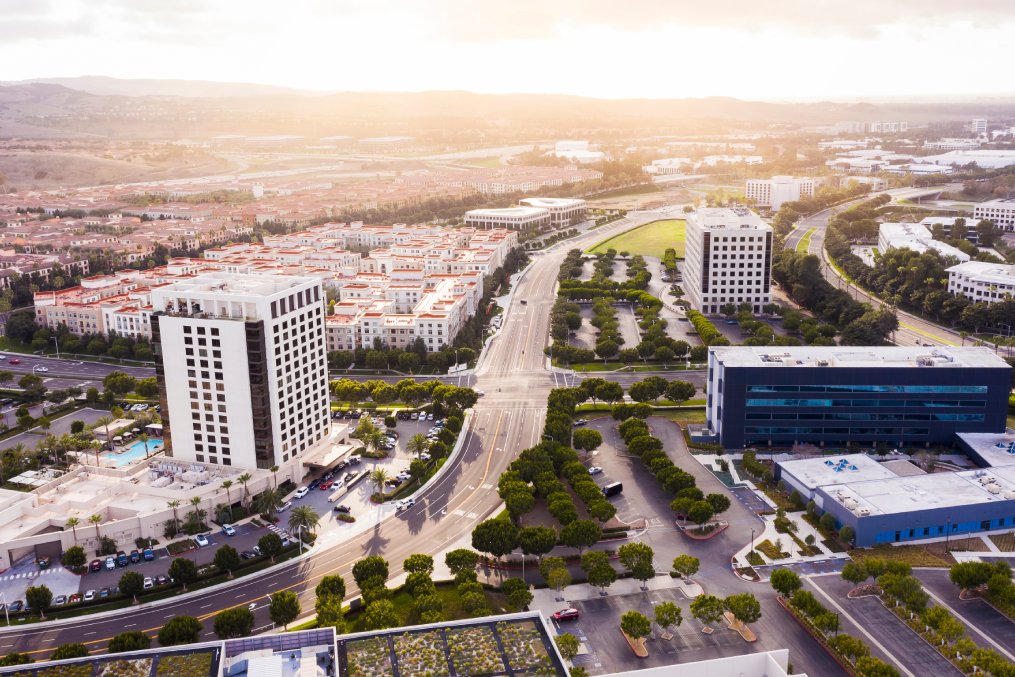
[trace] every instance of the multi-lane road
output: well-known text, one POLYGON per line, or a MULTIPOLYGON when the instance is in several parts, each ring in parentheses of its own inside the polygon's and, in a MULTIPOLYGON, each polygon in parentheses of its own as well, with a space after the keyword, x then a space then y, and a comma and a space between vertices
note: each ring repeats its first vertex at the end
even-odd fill
MULTIPOLYGON (((793 231, 787 237, 784 244, 786 249, 795 249, 805 237, 809 236, 808 253, 818 256, 823 262, 822 271, 826 280, 834 286, 847 291, 852 297, 878 308, 889 305, 844 278, 832 264, 825 251, 824 244, 828 223, 835 214, 870 197, 866 196, 855 201, 819 212, 800 220, 793 231)), ((899 327, 894 333, 894 343, 901 346, 934 345, 960 345, 964 342, 958 333, 896 308, 899 327)), ((950 186, 929 188, 909 188, 886 191, 895 200, 910 199, 948 190, 950 186)))

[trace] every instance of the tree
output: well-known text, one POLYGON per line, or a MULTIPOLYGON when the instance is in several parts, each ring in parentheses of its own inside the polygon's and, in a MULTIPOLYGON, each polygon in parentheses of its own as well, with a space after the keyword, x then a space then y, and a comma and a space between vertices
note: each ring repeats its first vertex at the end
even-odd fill
POLYGON ((518 537, 518 543, 522 551, 526 555, 535 555, 539 557, 548 553, 556 546, 557 540, 557 534, 552 528, 539 526, 521 528, 518 537))
POLYGON ((714 511, 710 503, 704 500, 692 503, 688 510, 687 517, 697 524, 702 525, 713 517, 714 511))
POLYGON ((383 488, 386 482, 389 478, 388 472, 383 468, 378 467, 371 471, 368 476, 369 481, 374 485, 374 493, 383 496, 383 488))
POLYGON ((683 578, 689 578, 698 572, 700 563, 698 558, 686 554, 677 556, 673 561, 672 566, 673 571, 683 578))
POLYGON ((711 493, 705 496, 705 501, 708 502, 712 509, 714 514, 720 514, 729 509, 731 502, 725 494, 711 493))
POLYGON ((241 562, 240 556, 236 549, 229 545, 222 545, 214 554, 213 562, 218 569, 227 573, 228 576, 231 580, 234 570, 240 566, 241 562))
POLYGON ((478 524, 472 532, 472 545, 477 551, 488 553, 498 559, 514 550, 518 542, 518 530, 512 523, 502 520, 490 519, 478 524))
POLYGON ((630 637, 635 640, 648 636, 651 632, 651 623, 647 617, 637 611, 628 611, 622 615, 620 625, 623 632, 630 637))
POLYGON ((738 620, 743 623, 748 624, 758 621, 761 617, 761 609, 760 604, 756 598, 750 593, 743 593, 728 596, 723 603, 724 607, 738 620))
POLYGON ((780 568, 773 571, 770 576, 770 583, 773 589, 779 593, 784 597, 788 598, 802 586, 802 582, 800 578, 794 571, 784 568, 780 568))
POLYGON ((561 540, 565 545, 575 548, 581 554, 585 548, 596 544, 602 536, 602 531, 598 524, 591 520, 576 520, 563 527, 561 531, 561 540))
POLYGON ((127 631, 114 636, 110 641, 108 645, 108 653, 117 653, 144 650, 149 648, 151 643, 151 638, 143 632, 137 631, 127 631))
POLYGON ((238 476, 237 481, 239 481, 243 487, 243 496, 241 499, 241 504, 247 505, 249 502, 250 494, 247 482, 252 479, 252 473, 246 472, 238 476))
POLYGON ((723 615, 724 606, 723 601, 715 596, 705 594, 699 596, 691 603, 690 607, 691 615, 706 627, 719 622, 723 615))
POLYGON ((121 593, 131 596, 134 602, 137 603, 137 596, 143 592, 144 577, 139 573, 135 571, 126 571, 120 578, 118 583, 121 593))
POLYGON ((269 609, 269 616, 273 623, 283 625, 284 629, 287 629, 287 625, 298 617, 301 612, 301 607, 297 594, 291 591, 281 591, 272 594, 269 609))
POLYGON ((283 548, 281 539, 276 533, 267 533, 258 540, 258 546, 262 554, 267 555, 270 559, 273 563, 276 556, 281 553, 283 548))
POLYGON ((389 569, 387 561, 381 556, 373 555, 359 560, 353 566, 352 573, 357 585, 361 589, 367 587, 366 582, 371 579, 378 578, 382 581, 386 581, 389 575, 389 569))
POLYGON ((283 503, 283 499, 282 495, 277 489, 270 487, 266 487, 262 493, 257 498, 255 507, 261 514, 265 515, 269 518, 273 518, 274 514, 279 510, 283 503))
POLYGON ((848 545, 852 543, 855 534, 854 530, 851 526, 847 525, 843 525, 839 530, 838 535, 839 540, 843 543, 848 545))
POLYGON ((655 575, 653 559, 654 553, 652 547, 644 543, 632 542, 623 545, 619 548, 618 553, 620 562, 633 578, 642 582, 643 590, 644 583, 655 575))
POLYGON ((580 566, 586 574, 588 584, 601 589, 604 594, 609 586, 616 580, 617 576, 616 572, 610 563, 608 555, 604 552, 600 551, 590 551, 582 554, 580 566))
POLYGON ((870 656, 861 656, 856 661, 855 665, 857 674, 867 677, 899 677, 898 671, 878 658, 870 656))
POLYGON ((994 572, 993 567, 989 564, 982 562, 971 562, 960 562, 952 565, 949 571, 949 577, 952 583, 964 590, 972 590, 976 588, 987 584, 994 572))
POLYGON ((433 573, 434 567, 434 562, 433 557, 427 554, 416 553, 411 555, 404 560, 403 565, 403 569, 408 573, 425 573, 429 575, 433 573))
POLYGON ((681 608, 672 602, 662 602, 655 607, 654 619, 657 625, 661 627, 665 633, 669 634, 669 628, 673 626, 678 626, 682 624, 682 613, 681 608))
POLYGON ((377 630, 399 626, 399 619, 394 605, 390 600, 382 599, 374 602, 367 606, 362 616, 364 627, 369 630, 377 630))
POLYGON ((561 657, 566 661, 571 661, 579 652, 581 643, 575 635, 568 633, 563 633, 557 635, 554 639, 561 657))
POLYGON ((416 433, 410 437, 406 445, 408 451, 417 457, 426 451, 429 446, 429 441, 423 433, 416 433))
POLYGON ((850 561, 845 564, 841 572, 842 579, 857 585, 866 580, 870 575, 862 563, 850 561))
POLYGON ((573 447, 580 450, 590 452, 598 448, 602 443, 603 439, 601 433, 595 430, 587 428, 583 428, 574 432, 573 437, 573 447))
POLYGON ((249 636, 252 631, 255 619, 253 613, 248 607, 238 606, 223 611, 215 615, 213 627, 215 633, 218 638, 223 640, 249 636))
POLYGON ((524 580, 516 577, 505 579, 501 585, 501 591, 512 605, 519 609, 524 609, 532 602, 533 596, 524 580))
POLYGON ((343 600, 346 594, 346 585, 343 578, 338 575, 325 575, 315 588, 315 594, 318 599, 326 597, 336 597, 339 601, 343 600))
POLYGON ((450 551, 445 555, 445 564, 453 576, 458 576, 458 574, 464 571, 473 571, 478 561, 478 554, 471 550, 462 548, 450 551))
POLYGON ((68 643, 57 647, 51 655, 49 660, 62 660, 76 658, 81 658, 87 656, 89 652, 86 646, 80 643, 68 643))
POLYGON ((62 561, 65 566, 71 568, 75 568, 83 566, 87 562, 87 557, 84 550, 81 546, 75 545, 67 549, 63 554, 62 561))
POLYGON ((176 557, 171 563, 168 572, 169 576, 182 585, 185 592, 187 585, 197 580, 197 567, 193 560, 183 557, 176 557))
POLYGON ((318 597, 315 603, 316 620, 319 627, 335 627, 337 632, 344 632, 346 626, 341 597, 330 596, 318 597))
POLYGON ((571 583, 572 578, 566 566, 562 566, 551 569, 548 573, 546 580, 548 586, 559 594, 571 583))
POLYGON ((696 393, 696 389, 694 385, 686 381, 680 380, 674 380, 667 383, 665 391, 666 398, 677 404, 682 404, 693 397, 696 393))
POLYGON ((288 525, 290 529, 294 533, 301 529, 313 533, 321 521, 318 514, 310 505, 302 505, 291 508, 288 519, 288 525))
POLYGON ((44 613, 51 606, 53 597, 51 590, 45 585, 27 587, 25 591, 25 598, 28 606, 39 611, 40 618, 45 618, 44 613))
POLYGON ((76 546, 77 542, 76 537, 76 528, 80 523, 79 518, 75 517, 71 517, 66 520, 65 524, 65 528, 71 528, 75 546, 76 546))
POLYGON ((195 643, 199 640, 201 631, 203 627, 202 623, 192 616, 180 615, 170 619, 158 632, 158 641, 161 646, 170 646, 195 643))

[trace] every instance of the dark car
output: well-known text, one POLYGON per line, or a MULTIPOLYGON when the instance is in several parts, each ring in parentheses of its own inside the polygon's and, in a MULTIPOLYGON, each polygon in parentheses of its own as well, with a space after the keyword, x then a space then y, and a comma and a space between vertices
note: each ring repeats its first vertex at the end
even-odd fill
POLYGON ((124 551, 119 551, 117 554, 116 561, 119 566, 124 567, 129 564, 129 559, 127 555, 124 551))
POLYGON ((151 561, 155 558, 153 550, 150 548, 146 548, 143 552, 143 559, 146 561, 151 561))
POLYGON ((554 613, 553 620, 560 621, 576 620, 579 618, 580 614, 579 610, 574 608, 567 608, 554 613))
POLYGON ((255 558, 257 555, 256 553, 250 550, 246 550, 240 553, 241 558, 247 560, 255 558))
POLYGON ((156 585, 165 585, 169 583, 169 577, 164 575, 160 575, 155 578, 156 585))
POLYGON ((46 569, 49 567, 50 561, 49 557, 46 556, 38 557, 37 564, 40 569, 46 569))
POLYGON ((314 479, 316 480, 311 481, 307 488, 311 490, 318 489, 322 481, 322 480, 318 479, 314 479))
POLYGON ((19 612, 24 608, 24 604, 22 600, 16 600, 8 606, 8 611, 15 612, 19 612))
POLYGON ((129 557, 131 563, 137 563, 141 561, 141 555, 139 551, 135 549, 130 552, 129 557))
POLYGON ((602 487, 604 497, 611 497, 621 493, 623 489, 622 483, 618 482, 615 482, 602 487))
POLYGON ((345 505, 337 505, 333 507, 335 512, 344 513, 350 513, 351 511, 350 507, 345 505))
POLYGON ((111 594, 111 590, 107 587, 108 588, 102 588, 99 592, 99 598, 102 599, 108 598, 111 594))
POLYGON ((346 473, 343 479, 343 482, 347 483, 352 479, 356 477, 357 473, 355 472, 348 472, 350 473, 346 473))
POLYGON ((90 566, 90 570, 93 572, 98 572, 102 570, 103 563, 102 560, 96 559, 91 561, 90 566))

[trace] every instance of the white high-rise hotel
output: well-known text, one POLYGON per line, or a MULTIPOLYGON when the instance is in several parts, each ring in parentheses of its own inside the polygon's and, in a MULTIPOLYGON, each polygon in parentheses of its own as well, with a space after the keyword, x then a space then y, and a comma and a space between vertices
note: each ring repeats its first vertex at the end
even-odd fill
POLYGON ((279 275, 251 275, 213 272, 153 290, 152 336, 158 353, 157 375, 163 399, 168 455, 181 461, 266 469, 295 459, 328 436, 330 419, 324 323, 324 294, 319 279, 279 275))
POLYGON ((688 215, 686 222, 686 254, 684 270, 684 288, 693 307, 704 313, 719 313, 724 305, 750 304, 754 313, 760 313, 764 305, 771 303, 772 229, 756 214, 747 208, 707 208, 688 215))

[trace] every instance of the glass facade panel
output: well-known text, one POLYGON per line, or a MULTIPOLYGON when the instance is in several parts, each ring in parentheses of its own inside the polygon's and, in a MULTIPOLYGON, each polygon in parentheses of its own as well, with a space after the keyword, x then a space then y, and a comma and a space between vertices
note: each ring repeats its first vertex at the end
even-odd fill
POLYGON ((745 392, 797 392, 860 393, 864 392, 879 393, 944 393, 967 394, 986 394, 988 390, 987 386, 942 385, 940 386, 922 385, 790 385, 748 385, 745 392))

